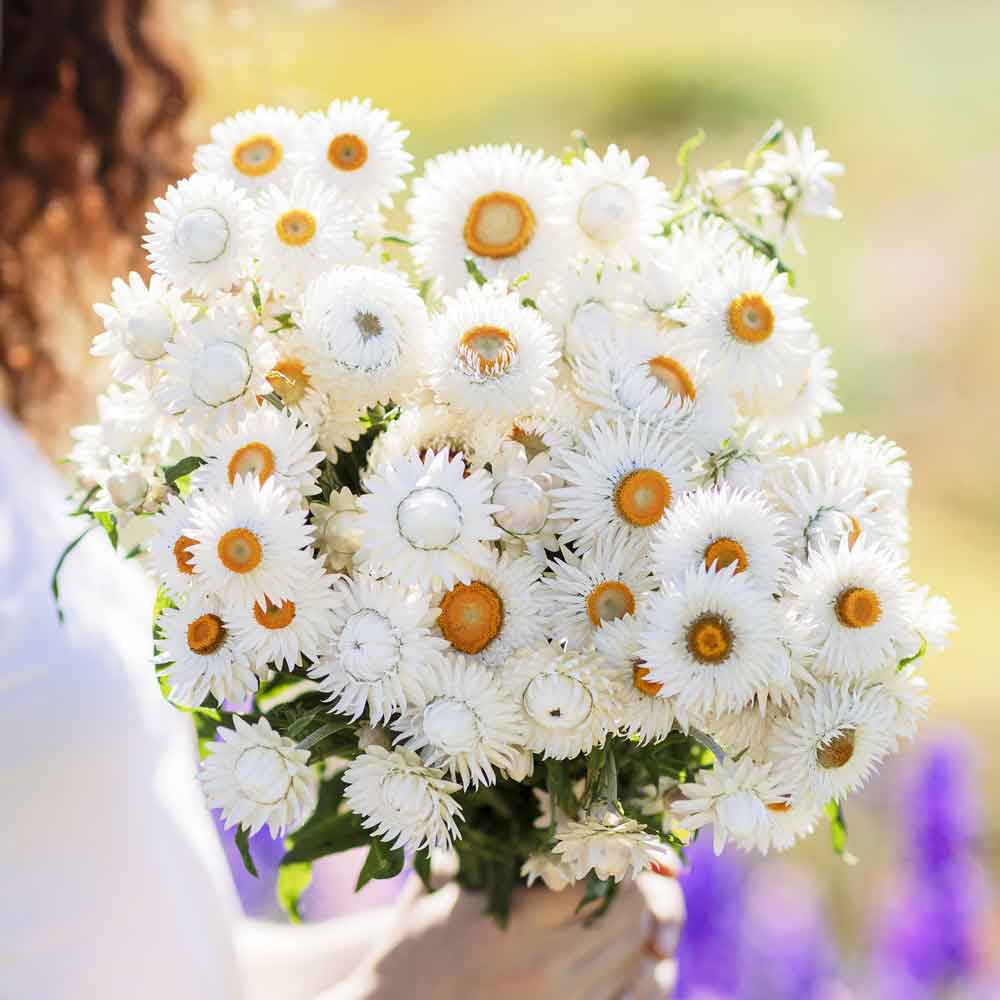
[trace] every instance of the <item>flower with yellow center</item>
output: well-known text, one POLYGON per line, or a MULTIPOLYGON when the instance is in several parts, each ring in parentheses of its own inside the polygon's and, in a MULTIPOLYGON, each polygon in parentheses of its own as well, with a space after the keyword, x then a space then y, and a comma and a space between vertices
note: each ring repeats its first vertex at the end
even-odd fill
POLYGON ((507 331, 494 326, 477 326, 466 331, 459 340, 459 351, 464 353, 468 364, 485 377, 493 377, 506 371, 517 356, 517 345, 507 331))
POLYGON ((743 572, 747 569, 748 563, 747 553, 741 544, 732 538, 722 537, 712 541, 705 549, 704 562, 707 568, 713 568, 724 569, 735 564, 735 573, 743 572))
POLYGON ((275 223, 275 231, 279 240, 286 245, 292 247, 301 247, 308 243, 315 237, 317 230, 316 218, 310 212, 300 209, 289 209, 281 214, 275 223))
POLYGON ((506 258, 519 253, 530 243, 535 231, 535 217, 528 202, 519 195, 503 191, 495 191, 477 197, 469 210, 463 230, 463 237, 469 250, 476 255, 496 259, 506 258))
POLYGON ((631 525, 638 527, 649 527, 659 522, 670 505, 672 496, 672 491, 668 479, 656 469, 640 468, 629 472, 620 479, 615 487, 614 502, 620 516, 631 525))
POLYGON ((359 136, 349 133, 340 133, 331 139, 327 148, 327 159, 331 166, 340 171, 354 171, 363 167, 368 160, 368 147, 364 140, 359 136))
POLYGON ((234 168, 240 173, 249 177, 261 177, 272 173, 282 161, 284 154, 281 144, 273 136, 258 134, 244 139, 235 146, 231 157, 234 168))
POLYGON ((758 344, 767 340, 773 333, 775 324, 773 311, 765 298, 757 293, 749 292, 740 294, 730 302, 727 313, 727 325, 732 336, 748 344, 758 344))
POLYGON ((723 616, 712 613, 705 613, 689 624, 686 635, 686 643, 688 651, 693 659, 704 665, 714 666, 725 662, 733 651, 733 634, 729 623, 723 616))
POLYGON ((227 464, 227 478, 232 485, 238 476, 248 475, 257 478, 259 482, 263 483, 273 474, 275 466, 275 455, 266 444, 258 441, 253 441, 240 447, 235 451, 227 464))
POLYGON ((479 653, 499 635, 503 620, 503 603, 496 591, 478 580, 468 584, 458 583, 443 596, 440 607, 439 626, 444 637, 457 651, 472 654, 479 653))
POLYGON ((860 587, 848 587, 838 595, 835 604, 835 613, 841 624, 848 628, 858 629, 871 627, 876 624, 881 615, 881 605, 877 594, 868 588, 860 587))

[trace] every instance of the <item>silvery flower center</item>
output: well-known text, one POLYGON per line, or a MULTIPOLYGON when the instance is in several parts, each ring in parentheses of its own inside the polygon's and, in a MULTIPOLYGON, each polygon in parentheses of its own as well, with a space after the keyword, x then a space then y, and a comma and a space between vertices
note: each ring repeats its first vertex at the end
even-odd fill
POLYGON ((475 749, 479 738, 478 725, 476 715, 466 703, 452 698, 438 698, 429 704, 424 711, 423 718, 424 731, 431 744, 449 754, 468 753, 475 749))
POLYGON ((581 682, 570 676, 559 674, 543 674, 533 679, 524 691, 523 700, 525 711, 540 726, 550 729, 572 729, 587 722, 593 709, 593 701, 589 691, 581 682))
POLYGON ((635 198, 623 185, 612 182, 604 182, 587 193, 581 201, 578 213, 578 222, 585 233, 597 242, 610 243, 622 239, 627 233, 635 212, 635 198))
POLYGON ((353 681, 369 683, 380 680, 398 665, 400 650, 399 641, 389 619, 373 609, 365 608, 352 615, 344 626, 338 641, 338 655, 344 670, 353 681))
POLYGON ((494 514, 494 520, 503 529, 513 535, 526 535, 538 533, 543 529, 550 510, 550 502, 546 493, 535 480, 527 476, 519 476, 503 480, 498 484, 493 493, 492 502, 503 507, 503 510, 494 514))
POLYGON ((175 242, 188 261, 192 263, 210 263, 221 257, 226 250, 230 239, 230 232, 228 223, 224 216, 215 209, 206 207, 187 212, 178 222, 175 231, 175 242))
POLYGON ((432 818, 434 807, 433 799, 427 792, 423 782, 416 776, 397 772, 389 774, 382 783, 382 794, 385 804, 396 813, 396 821, 401 827, 408 823, 421 824, 432 818))
POLYGON ((462 512, 456 500, 447 492, 437 487, 424 487, 413 490, 397 507, 397 522, 400 533, 406 541, 415 548, 423 550, 438 550, 447 548, 460 536, 462 528, 462 512))
POLYGON ((616 319, 611 309, 601 301, 588 301, 579 306, 574 312, 566 336, 566 349, 569 354, 578 352, 589 344, 608 337, 615 331, 616 319))
POLYGON ((291 779, 285 760, 279 752, 271 748, 256 746, 244 750, 237 760, 234 772, 235 780, 241 794, 246 798, 260 805, 273 805, 282 801, 289 790, 291 779))
POLYGON ((173 321, 170 313, 162 303, 147 303, 144 307, 130 314, 126 322, 123 340, 127 351, 134 357, 143 361, 155 361, 164 355, 166 343, 171 339, 173 331, 173 321))
POLYGON ((248 353, 241 345, 230 341, 219 340, 208 344, 202 351, 199 359, 193 367, 191 378, 191 389, 194 396, 206 406, 217 407, 237 399, 242 395, 250 381, 252 370, 248 353))
POLYGON ((131 509, 141 504, 148 491, 149 485, 147 479, 141 472, 133 470, 112 474, 107 480, 106 487, 111 498, 117 507, 125 509, 131 509))

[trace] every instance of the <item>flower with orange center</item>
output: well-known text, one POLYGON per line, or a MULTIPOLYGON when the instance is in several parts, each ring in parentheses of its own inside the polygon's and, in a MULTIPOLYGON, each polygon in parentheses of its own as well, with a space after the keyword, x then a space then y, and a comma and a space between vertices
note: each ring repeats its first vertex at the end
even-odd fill
POLYGON ((636 527, 648 527, 659 522, 670 505, 672 493, 669 481, 663 474, 654 469, 643 468, 634 470, 621 479, 615 491, 615 505, 621 517, 636 527))
POLYGON ((724 662, 731 654, 733 643, 733 636, 729 623, 721 615, 707 613, 700 616, 688 626, 686 642, 691 656, 700 663, 713 666, 724 662))
POLYGON ((252 572, 260 565, 263 555, 261 543, 256 534, 245 528, 234 528, 224 533, 217 543, 218 558, 229 572, 241 574, 252 572))
POLYGON ((477 197, 469 209, 463 229, 463 236, 468 249, 476 255, 496 259, 507 258, 519 253, 529 244, 534 234, 536 225, 535 216, 528 202, 522 196, 506 191, 495 191, 477 197))
POLYGON ((693 401, 696 397, 696 389, 688 371, 680 362, 673 358, 663 355, 659 355, 649 359, 646 363, 649 373, 665 388, 674 396, 693 401))
POLYGON ((227 476, 230 484, 233 484, 238 476, 255 476, 260 483, 264 483, 275 471, 275 456, 271 449, 264 443, 257 441, 253 441, 237 449, 228 463, 227 468, 227 476))
POLYGON ((292 208, 280 215, 275 223, 275 231, 279 240, 287 246, 300 247, 310 242, 317 233, 317 223, 313 214, 305 210, 292 208))
POLYGON ((340 171, 353 172, 364 166, 368 159, 368 146, 360 136, 349 133, 342 133, 333 137, 330 141, 327 148, 327 159, 331 166, 340 171))
POLYGON ((442 633, 455 649, 468 654, 479 654, 499 635, 503 623, 504 613, 503 602, 495 590, 478 580, 467 584, 459 583, 445 594, 441 602, 439 624, 442 633))
POLYGON ((835 602, 835 613, 838 620, 843 626, 853 629, 867 628, 876 624, 881 616, 881 604, 877 594, 872 590, 862 587, 852 586, 841 591, 835 602))
POLYGON ((634 688, 643 694, 654 697, 662 690, 663 684, 648 680, 649 669, 640 662, 636 662, 633 666, 633 684, 634 688))
POLYGON ((725 537, 715 539, 705 550, 704 561, 706 568, 722 570, 735 564, 735 573, 743 573, 748 567, 748 558, 746 552, 742 545, 733 539, 725 537))
POLYGON ((177 539, 173 547, 173 553, 178 571, 187 576, 193 576, 195 572, 191 551, 191 548, 197 544, 195 540, 182 534, 177 539))
POLYGON ((594 627, 599 627, 603 622, 615 620, 634 613, 636 605, 635 596, 626 584, 617 580, 605 580, 596 586, 587 597, 586 603, 588 616, 594 627))
POLYGON ((300 403, 304 400, 311 385, 311 380, 304 361, 295 357, 281 357, 267 376, 268 383, 284 404, 293 407, 300 403))
POLYGON ((251 136, 236 144, 232 153, 232 164, 239 173, 249 177, 260 177, 272 173, 280 164, 284 155, 281 143, 271 135, 258 134, 251 136))
POLYGON ((485 377, 491 377, 501 374, 509 368, 517 355, 517 345, 507 331, 495 326, 484 325, 472 328, 464 333, 458 342, 458 352, 463 361, 485 377))
POLYGON ((759 344, 767 340, 774 332, 775 318, 771 307, 765 298, 757 292, 741 293, 730 302, 727 312, 727 327, 732 336, 746 344, 759 344))
POLYGON ((276 605, 270 599, 265 597, 263 604, 259 601, 253 605, 253 617, 261 627, 271 630, 278 630, 286 628, 292 623, 296 614, 296 606, 293 601, 285 600, 276 605))
POLYGON ((210 613, 202 615, 191 622, 187 628, 187 643, 190 650, 200 655, 209 655, 216 652, 225 640, 226 632, 223 622, 219 616, 210 613))

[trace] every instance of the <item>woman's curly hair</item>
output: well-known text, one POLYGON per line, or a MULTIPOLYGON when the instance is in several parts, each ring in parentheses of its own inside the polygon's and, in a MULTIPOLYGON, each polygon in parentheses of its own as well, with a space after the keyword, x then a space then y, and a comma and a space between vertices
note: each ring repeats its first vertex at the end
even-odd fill
POLYGON ((152 42, 151 0, 4 0, 0 76, 0 318, 0 397, 15 414, 41 431, 64 424, 58 413, 71 399, 59 372, 81 363, 83 336, 91 330, 84 320, 82 279, 87 262, 100 258, 103 281, 114 262, 133 263, 146 202, 180 172, 188 150, 180 138, 180 123, 190 99, 186 80, 152 42))

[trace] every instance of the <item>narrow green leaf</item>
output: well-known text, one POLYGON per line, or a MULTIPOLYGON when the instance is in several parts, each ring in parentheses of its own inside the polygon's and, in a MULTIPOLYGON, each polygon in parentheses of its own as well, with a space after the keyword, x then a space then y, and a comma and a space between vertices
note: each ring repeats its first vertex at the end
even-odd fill
POLYGON ((259 878, 259 874, 256 867, 250 852, 249 845, 249 831, 244 826, 239 826, 236 833, 235 842, 238 849, 244 866, 247 872, 255 878, 259 878))
POLYGON ((690 173, 689 160, 691 153, 701 145, 706 140, 706 134, 704 130, 700 129, 682 144, 677 155, 677 163, 681 171, 672 193, 673 200, 678 201, 688 185, 690 173))
POLYGON ((312 880, 312 865, 308 862, 296 862, 292 863, 282 863, 278 870, 276 886, 276 897, 282 909, 293 923, 301 923, 300 901, 303 894, 308 888, 312 880))
POLYGON ((413 857, 413 867, 428 893, 435 891, 431 879, 431 862, 429 850, 424 848, 415 853, 413 857))
POLYGON ((601 880, 594 871, 590 871, 587 876, 584 896, 578 905, 576 910, 577 914, 586 907, 596 903, 598 907, 588 914, 587 920, 588 924, 604 915, 607 911, 616 893, 617 885, 613 879, 601 880))
POLYGON ((251 281, 252 289, 252 304, 259 317, 262 313, 262 301, 259 287, 256 281, 252 279, 251 281))
POLYGON ((927 650, 928 645, 926 637, 921 634, 921 644, 917 652, 910 656, 900 660, 896 671, 900 671, 909 665, 915 662, 924 656, 927 650))
POLYGON ((114 515, 109 512, 103 511, 92 512, 93 518, 101 525, 105 532, 113 549, 117 549, 118 539, 117 521, 114 515))
POLYGON ((519 871, 517 861, 511 858, 488 863, 485 867, 485 886, 487 897, 486 913, 492 917, 501 928, 506 928, 510 914, 511 896, 516 885, 519 871))
POLYGON ((364 845, 370 841, 369 834, 362 828, 360 818, 352 812, 330 813, 314 823, 310 819, 308 831, 305 826, 286 842, 290 845, 281 864, 289 864, 313 860, 364 845))
POLYGON ((404 864, 405 858, 402 848, 394 848, 380 839, 375 839, 371 843, 366 859, 359 874, 355 888, 357 892, 372 879, 381 880, 394 877, 401 872, 404 864))
POLYGON ((78 507, 68 515, 71 517, 78 517, 90 514, 90 503, 99 491, 99 485, 95 484, 88 491, 79 502, 78 507))
POLYGON ((487 279, 482 273, 475 260, 471 257, 465 257, 465 265, 466 269, 477 285, 482 286, 487 283, 487 279))
POLYGON ((400 235, 393 234, 382 237, 382 242, 386 243, 402 245, 407 247, 411 247, 415 245, 415 242, 400 235))
POLYGON ((164 467, 163 472, 165 481, 168 486, 174 486, 179 479, 189 475, 205 463, 203 459, 197 456, 188 456, 168 467, 164 467))
POLYGON ((56 562, 51 579, 50 586, 56 608, 58 619, 61 624, 64 620, 64 613, 61 607, 60 601, 59 576, 66 559, 75 548, 93 529, 94 525, 92 523, 66 546, 56 562))
POLYGON ((836 800, 831 800, 824 808, 825 812, 831 823, 831 841, 834 852, 849 865, 854 865, 857 859, 847 850, 847 826, 842 804, 836 800))

